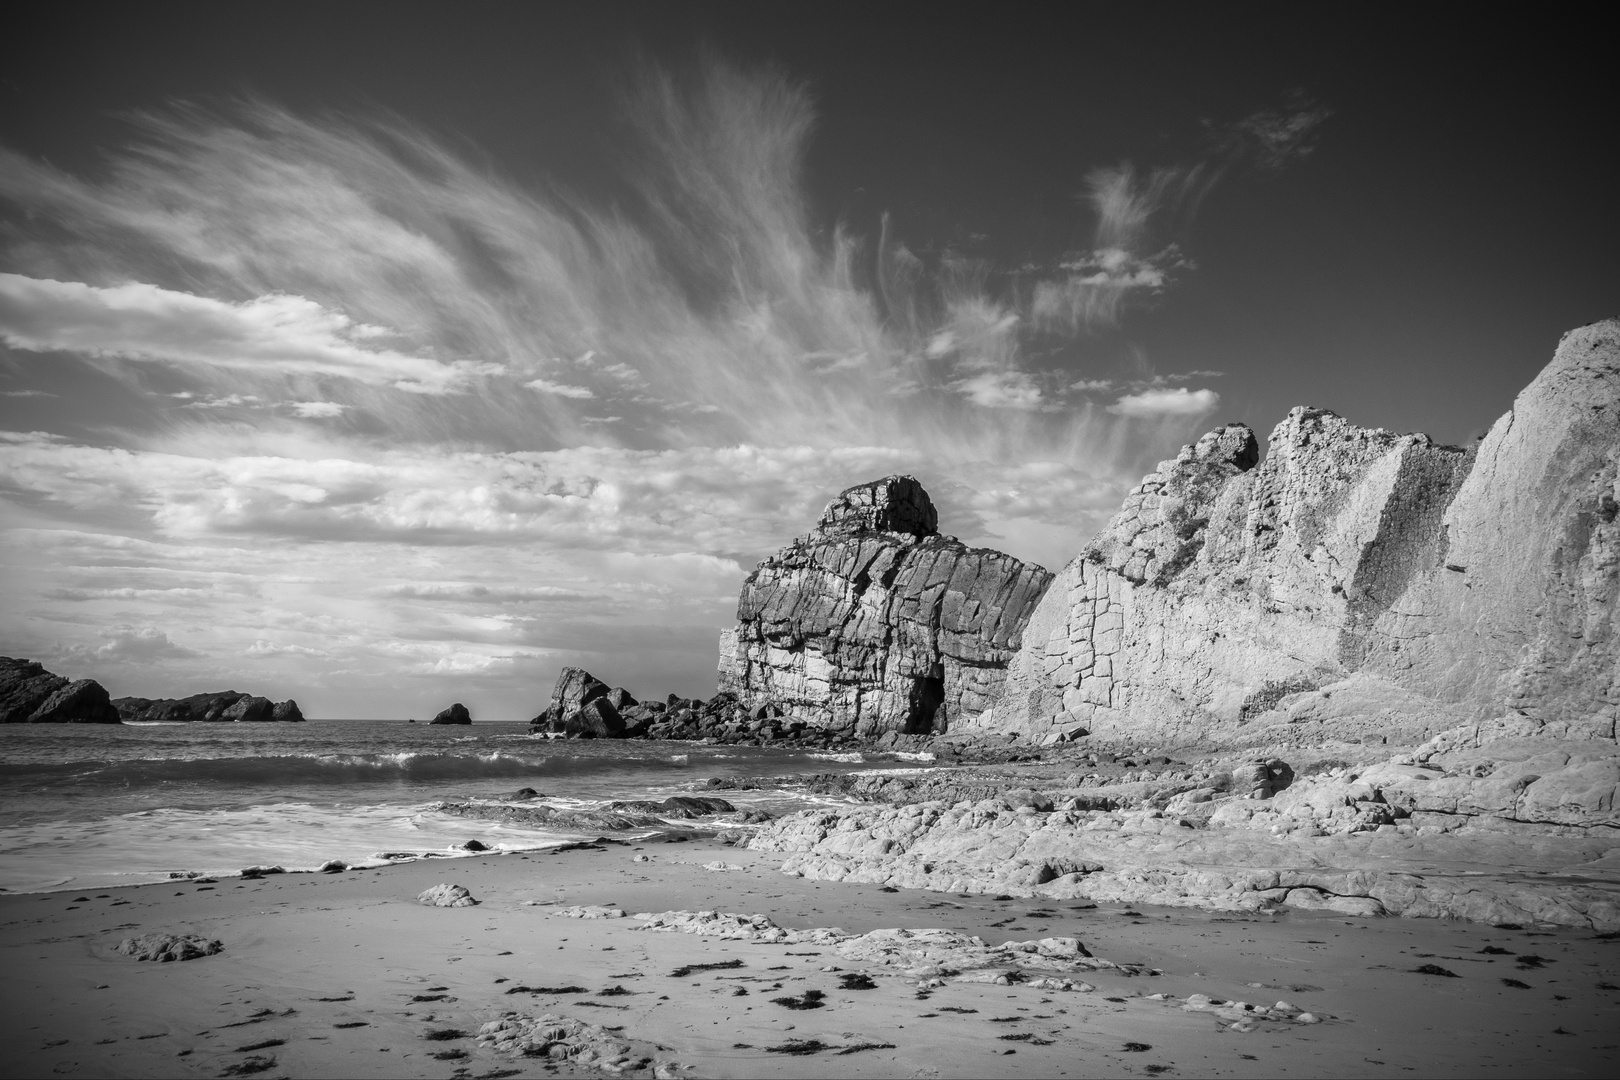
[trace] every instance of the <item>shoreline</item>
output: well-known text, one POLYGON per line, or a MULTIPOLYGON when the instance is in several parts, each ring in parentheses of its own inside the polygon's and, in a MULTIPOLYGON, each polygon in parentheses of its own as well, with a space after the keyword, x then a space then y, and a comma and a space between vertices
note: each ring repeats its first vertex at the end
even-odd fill
POLYGON ((705 841, 597 843, 539 852, 420 860, 359 871, 125 886, 73 904, 60 893, 0 896, 0 938, 13 1000, 3 1023, 11 1053, 0 1075, 218 1075, 255 1061, 277 1076, 599 1074, 598 1068, 502 1053, 474 1037, 506 1012, 561 1015, 605 1027, 650 1063, 633 1075, 759 1076, 865 1075, 1122 1075, 1128 1072, 1263 1075, 1476 1074, 1488 1065, 1513 1076, 1561 1070, 1601 1075, 1616 1057, 1611 1019, 1620 981, 1620 940, 1564 930, 1515 931, 1439 920, 1355 918, 1332 912, 1246 914, 947 893, 811 880, 780 873, 781 856, 705 841), (795 946, 638 930, 639 920, 565 918, 559 912, 572 905, 615 906, 625 911, 719 910, 765 915, 787 930, 942 927, 992 943, 1074 935, 1096 957, 1162 975, 1091 969, 1074 975, 1097 989, 1084 993, 948 979, 939 987, 824 946, 795 946), (142 963, 112 952, 126 935, 192 932, 224 942, 221 954, 177 963, 142 963), (1193 995, 1269 1006, 1281 999, 1322 1019, 1318 1024, 1222 1019, 1221 1008, 1186 1008, 1193 995), (473 908, 425 908, 415 896, 440 881, 465 885, 480 902, 473 908), (826 1007, 800 1011, 770 1003, 819 989, 826 1007), (568 994, 508 994, 512 986, 584 987, 568 994), (682 966, 736 962, 742 966, 671 977, 682 966), (873 990, 840 989, 846 973, 867 974, 873 990), (1412 972, 1425 961, 1456 972, 1457 978, 1412 972), (796 1043, 824 1045, 817 1054, 770 1052, 796 1043))

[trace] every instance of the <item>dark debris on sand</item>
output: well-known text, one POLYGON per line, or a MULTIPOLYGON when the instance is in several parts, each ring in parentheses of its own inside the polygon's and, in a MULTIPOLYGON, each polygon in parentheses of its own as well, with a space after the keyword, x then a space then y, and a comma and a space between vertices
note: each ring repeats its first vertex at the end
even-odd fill
POLYGON ((771 999, 772 1003, 793 1010, 803 1010, 818 1009, 825 1006, 825 993, 820 990, 807 990, 799 997, 787 996, 771 999))

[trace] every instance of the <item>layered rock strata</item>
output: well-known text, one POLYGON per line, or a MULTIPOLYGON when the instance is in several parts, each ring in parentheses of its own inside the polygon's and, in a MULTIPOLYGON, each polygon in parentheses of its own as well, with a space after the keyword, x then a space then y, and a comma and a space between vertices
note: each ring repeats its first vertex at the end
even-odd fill
POLYGON ((0 656, 0 723, 119 723, 121 719, 118 710, 111 704, 107 691, 98 683, 91 679, 71 680, 50 672, 37 662, 0 656))
POLYGON ((124 721, 135 722, 301 722, 305 719, 295 700, 274 702, 267 698, 231 690, 198 694, 179 699, 150 699, 135 697, 116 698, 111 703, 124 721))
POLYGON ((984 728, 1034 733, 1083 729, 1151 737, 1243 723, 1359 674, 1358 694, 1380 696, 1426 735, 1456 723, 1458 709, 1480 719, 1512 709, 1541 720, 1590 725, 1592 735, 1612 740, 1620 699, 1620 604, 1620 323, 1609 320, 1566 334, 1553 360, 1473 450, 1439 446, 1426 437, 1362 429, 1325 410, 1297 408, 1273 431, 1263 463, 1252 432, 1238 424, 1216 430, 1164 463, 1129 495, 1122 510, 1060 575, 1032 615, 999 703, 975 721, 984 728))
POLYGON ((719 684, 746 706, 770 701, 789 715, 823 727, 871 736, 885 732, 936 733, 986 708, 999 695, 1007 665, 1020 647, 1022 629, 1052 578, 1048 571, 993 550, 972 548, 938 532, 937 511, 914 477, 894 476, 847 489, 828 505, 815 529, 759 565, 746 581, 739 598, 737 626, 721 637, 719 684))

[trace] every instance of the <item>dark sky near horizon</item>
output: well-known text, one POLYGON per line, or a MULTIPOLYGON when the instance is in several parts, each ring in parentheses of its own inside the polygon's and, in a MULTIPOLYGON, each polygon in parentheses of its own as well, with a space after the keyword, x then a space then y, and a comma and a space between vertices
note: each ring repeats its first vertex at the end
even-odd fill
POLYGON ((1598 34, 1575 26, 1283 7, 1015 7, 970 13, 908 5, 580 4, 172 4, 34 8, 0 51, 0 508, 4 513, 1 650, 141 694, 226 684, 311 701, 314 715, 410 714, 419 693, 521 718, 562 663, 579 663, 638 692, 712 693, 714 636, 752 563, 808 526, 831 492, 891 470, 922 476, 952 532, 1053 566, 1068 558, 1151 463, 1220 421, 1245 420, 1264 436, 1294 404, 1328 407, 1357 422, 1462 443, 1483 432, 1549 358, 1563 330, 1620 313, 1620 229, 1611 164, 1612 63, 1598 34))

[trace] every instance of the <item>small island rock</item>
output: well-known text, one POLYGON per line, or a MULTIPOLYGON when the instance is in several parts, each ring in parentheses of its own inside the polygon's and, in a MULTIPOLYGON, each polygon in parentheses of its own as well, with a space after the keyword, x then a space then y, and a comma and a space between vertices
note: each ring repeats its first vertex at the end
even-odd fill
POLYGON ((457 702, 439 713, 429 722, 434 725, 465 725, 473 723, 470 713, 464 704, 457 702))

